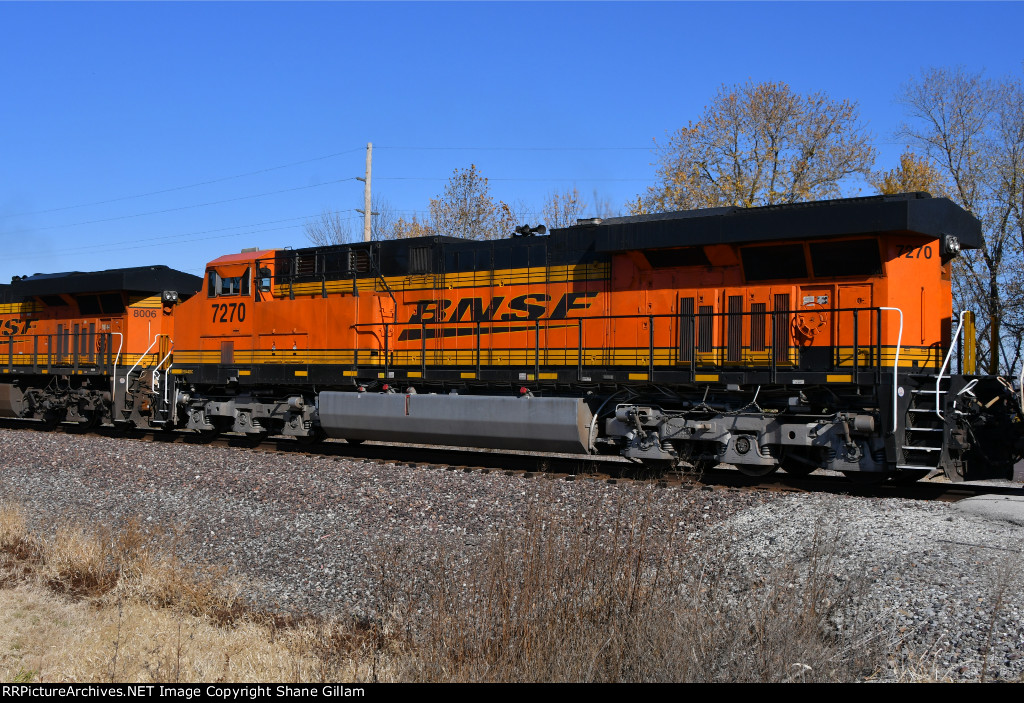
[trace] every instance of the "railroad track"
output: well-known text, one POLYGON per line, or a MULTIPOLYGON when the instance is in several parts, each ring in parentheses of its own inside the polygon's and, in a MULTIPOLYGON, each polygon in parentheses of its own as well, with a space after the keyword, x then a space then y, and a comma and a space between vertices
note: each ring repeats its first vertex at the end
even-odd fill
MULTIPOLYGON (((702 471, 667 471, 656 474, 641 466, 618 457, 557 455, 421 445, 403 445, 368 442, 359 444, 330 440, 313 444, 305 444, 290 438, 272 437, 255 444, 242 435, 222 434, 212 440, 184 431, 166 432, 142 430, 117 431, 102 427, 89 431, 97 436, 119 437, 155 443, 181 443, 287 454, 301 454, 405 465, 411 468, 485 473, 500 472, 525 478, 572 481, 643 482, 663 488, 675 488, 803 493, 818 492, 877 498, 901 498, 953 502, 978 495, 989 494, 1024 497, 1024 486, 993 485, 989 483, 951 483, 943 478, 904 484, 890 482, 879 484, 856 483, 839 474, 819 471, 804 477, 789 476, 784 471, 763 477, 751 477, 725 465, 702 471)), ((0 427, 25 431, 39 431, 37 423, 13 420, 2 420, 0 427)), ((53 431, 75 434, 85 434, 72 426, 58 425, 53 431)))

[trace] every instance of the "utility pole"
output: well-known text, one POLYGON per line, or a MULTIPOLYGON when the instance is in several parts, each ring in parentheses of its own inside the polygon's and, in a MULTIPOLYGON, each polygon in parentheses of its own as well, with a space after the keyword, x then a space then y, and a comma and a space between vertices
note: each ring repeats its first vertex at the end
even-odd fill
POLYGON ((365 178, 356 178, 364 182, 364 210, 355 209, 360 212, 364 215, 364 223, 363 240, 367 242, 371 240, 371 201, 371 181, 372 159, 372 142, 367 143, 366 164, 365 178))

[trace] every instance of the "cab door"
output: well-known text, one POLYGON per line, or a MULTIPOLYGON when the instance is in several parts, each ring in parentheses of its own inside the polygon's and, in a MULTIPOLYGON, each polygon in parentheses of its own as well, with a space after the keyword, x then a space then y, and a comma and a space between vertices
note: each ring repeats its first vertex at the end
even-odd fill
POLYGON ((872 304, 872 285, 839 285, 838 290, 838 310, 836 314, 838 333, 837 341, 839 366, 866 366, 870 361, 872 350, 871 343, 876 320, 870 309, 872 304))
POLYGON ((799 366, 802 371, 818 371, 831 370, 834 366, 836 347, 835 332, 835 307, 834 286, 830 285, 801 286, 793 321, 793 336, 799 348, 799 366))

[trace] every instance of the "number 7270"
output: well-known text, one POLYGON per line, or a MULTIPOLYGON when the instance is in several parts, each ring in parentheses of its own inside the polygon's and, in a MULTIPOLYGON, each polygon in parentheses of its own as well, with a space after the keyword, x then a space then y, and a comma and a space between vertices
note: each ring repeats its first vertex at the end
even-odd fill
POLYGON ((911 259, 922 258, 922 252, 925 259, 931 259, 933 254, 931 245, 927 245, 915 247, 908 245, 897 245, 897 257, 911 259))
POLYGON ((212 322, 225 322, 244 321, 246 313, 245 303, 223 303, 219 304, 215 303, 212 306, 213 313, 212 322))

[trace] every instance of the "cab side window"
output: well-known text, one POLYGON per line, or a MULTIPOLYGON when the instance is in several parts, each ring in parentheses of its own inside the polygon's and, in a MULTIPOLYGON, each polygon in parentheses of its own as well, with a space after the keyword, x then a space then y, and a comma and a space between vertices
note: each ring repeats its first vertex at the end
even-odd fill
POLYGON ((222 277, 212 270, 208 274, 208 297, 232 296, 241 295, 248 295, 250 291, 250 270, 248 267, 241 276, 233 277, 222 277))

